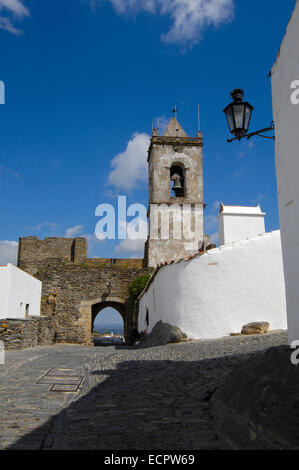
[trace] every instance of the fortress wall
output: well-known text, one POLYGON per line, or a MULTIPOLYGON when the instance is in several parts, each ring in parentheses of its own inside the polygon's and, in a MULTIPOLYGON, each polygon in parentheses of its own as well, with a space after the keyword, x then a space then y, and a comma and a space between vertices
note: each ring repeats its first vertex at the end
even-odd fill
POLYGON ((104 258, 87 258, 84 262, 90 266, 97 267, 104 267, 102 266, 111 267, 135 268, 142 268, 143 266, 143 259, 124 259, 104 258))
POLYGON ((41 261, 48 259, 62 259, 68 261, 72 261, 83 262, 86 258, 86 248, 87 246, 86 239, 82 238, 75 238, 49 237, 41 240, 36 237, 26 237, 24 238, 20 238, 19 242, 18 259, 18 267, 25 270, 31 274, 35 274, 41 261))
POLYGON ((143 259, 136 259, 86 258, 87 242, 85 238, 47 238, 40 240, 36 237, 20 238, 18 260, 18 266, 33 275, 42 282, 41 314, 57 320, 56 342, 61 342, 85 344, 91 344, 92 305, 102 302, 101 305, 119 307, 124 315, 125 332, 129 334, 132 328, 136 327, 136 313, 127 302, 129 297, 128 286, 135 278, 148 273, 152 270, 143 268, 143 259), (107 297, 115 299, 113 304, 105 301, 107 297), (84 302, 88 303, 87 307, 82 310, 84 302))
MULTIPOLYGON (((106 298, 116 298, 125 303, 129 297, 128 288, 130 283, 136 278, 150 272, 152 270, 135 267, 128 267, 112 265, 106 266, 93 266, 87 263, 78 264, 62 260, 52 260, 50 264, 47 260, 40 263, 38 272, 34 275, 42 282, 43 288, 42 293, 41 314, 56 318, 57 324, 57 333, 56 342, 87 344, 90 340, 91 320, 91 307, 89 313, 83 317, 81 309, 82 302, 96 301, 93 303, 104 302, 106 298)), ((128 332, 134 325, 134 317, 127 307, 125 322, 125 328, 128 332)))
POLYGON ((87 240, 82 237, 78 237, 74 239, 71 251, 71 261, 78 262, 76 263, 81 263, 85 261, 87 256, 87 240))
POLYGON ((20 238, 19 242, 18 261, 18 266, 31 274, 35 274, 40 264, 46 260, 63 260, 80 264, 84 263, 94 267, 101 267, 105 266, 109 267, 138 268, 143 268, 143 259, 124 259, 102 258, 87 258, 87 243, 86 239, 81 237, 75 238, 49 237, 41 240, 34 236, 30 237, 20 238))

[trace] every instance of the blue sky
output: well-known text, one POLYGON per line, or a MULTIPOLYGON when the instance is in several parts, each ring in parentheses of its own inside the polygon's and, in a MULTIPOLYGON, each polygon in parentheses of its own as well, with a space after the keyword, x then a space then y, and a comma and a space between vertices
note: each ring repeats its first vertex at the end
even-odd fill
POLYGON ((178 120, 189 135, 195 135, 197 128, 197 103, 201 110, 201 128, 204 140, 204 187, 206 207, 206 232, 214 236, 217 231, 216 216, 220 200, 227 204, 254 205, 259 201, 266 214, 266 229, 273 230, 279 228, 273 142, 262 139, 230 144, 225 142, 229 135, 222 109, 228 104, 230 91, 237 87, 244 88, 247 98, 255 108, 250 130, 266 127, 272 121, 271 83, 268 74, 275 59, 294 5, 295 0, 252 0, 248 2, 241 0, 95 0, 0 0, 0 31, 1 57, 0 78, 6 85, 6 104, 0 106, 0 191, 1 195, 0 264, 15 260, 18 237, 23 236, 88 236, 90 256, 109 257, 142 257, 142 245, 114 241, 97 241, 93 235, 96 223, 95 208, 102 202, 115 204, 117 195, 127 195, 129 205, 134 202, 147 204, 146 149, 153 120, 160 118, 162 124, 171 117, 174 104, 179 108, 178 120))

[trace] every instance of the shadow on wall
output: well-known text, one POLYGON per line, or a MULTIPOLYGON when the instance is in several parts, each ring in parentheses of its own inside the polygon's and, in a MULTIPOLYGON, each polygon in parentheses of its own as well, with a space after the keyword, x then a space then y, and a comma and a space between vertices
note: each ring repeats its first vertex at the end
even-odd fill
POLYGON ((126 450, 201 449, 219 449, 220 445, 215 432, 208 402, 221 381, 233 368, 252 355, 246 354, 236 355, 198 361, 172 361, 168 360, 140 361, 128 361, 118 364, 116 369, 94 371, 89 374, 84 385, 86 394, 55 416, 42 426, 30 433, 25 435, 14 444, 8 450, 35 449, 81 450, 98 449, 126 450))

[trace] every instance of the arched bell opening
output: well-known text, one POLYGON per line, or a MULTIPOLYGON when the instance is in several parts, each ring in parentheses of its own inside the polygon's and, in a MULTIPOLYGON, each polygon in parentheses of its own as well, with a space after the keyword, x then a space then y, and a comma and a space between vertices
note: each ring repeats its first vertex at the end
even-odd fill
POLYGON ((184 197, 185 195, 185 170, 183 165, 179 164, 176 163, 171 166, 170 171, 170 196, 173 197, 184 197))

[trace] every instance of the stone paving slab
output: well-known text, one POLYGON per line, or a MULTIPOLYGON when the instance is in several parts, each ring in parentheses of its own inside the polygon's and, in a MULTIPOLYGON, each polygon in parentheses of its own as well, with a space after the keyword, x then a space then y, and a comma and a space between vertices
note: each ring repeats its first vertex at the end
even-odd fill
POLYGON ((118 450, 143 449, 148 450, 161 449, 187 450, 198 449, 216 449, 220 447, 211 416, 209 400, 223 378, 236 366, 252 355, 258 354, 268 348, 287 343, 286 333, 279 332, 260 336, 225 338, 220 340, 200 341, 148 348, 117 345, 91 348, 86 346, 62 345, 35 348, 19 351, 6 352, 6 364, 0 367, 0 449, 107 449, 118 450), (46 383, 38 383, 46 376, 46 383))

